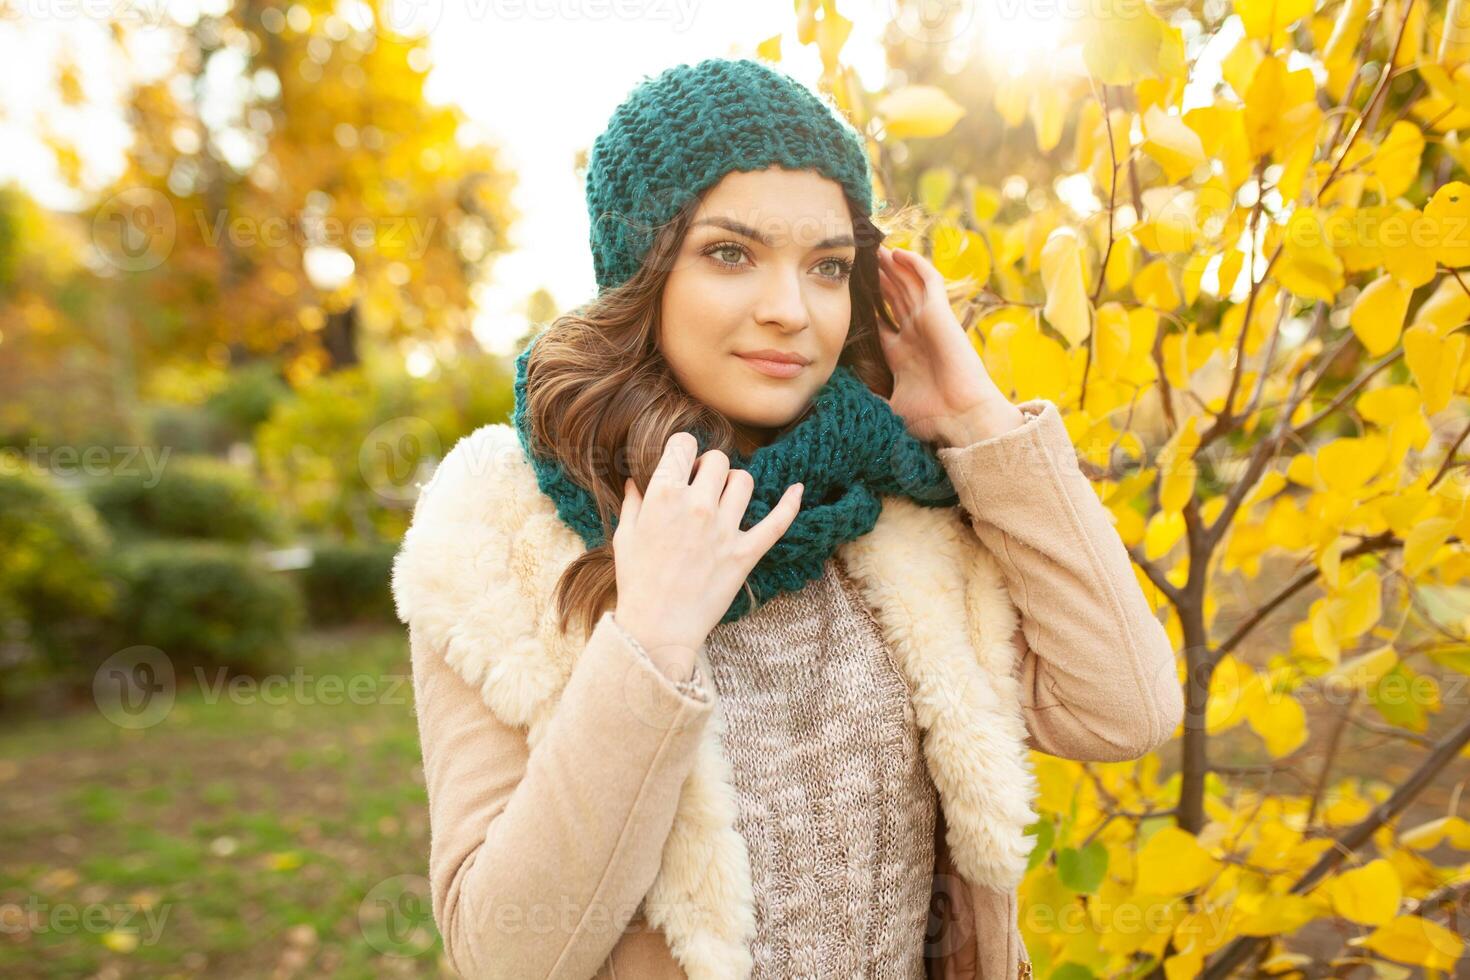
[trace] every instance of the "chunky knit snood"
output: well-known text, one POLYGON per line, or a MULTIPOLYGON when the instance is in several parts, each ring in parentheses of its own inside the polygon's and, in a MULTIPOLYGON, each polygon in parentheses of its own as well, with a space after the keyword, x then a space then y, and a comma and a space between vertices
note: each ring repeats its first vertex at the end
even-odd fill
MULTIPOLYGON (((848 368, 840 364, 816 393, 809 411, 799 422, 751 454, 730 453, 731 467, 750 471, 755 486, 740 527, 747 530, 768 515, 791 483, 805 484, 799 513, 781 539, 757 563, 746 580, 758 606, 777 594, 795 591, 822 575, 824 563, 839 545, 868 533, 878 521, 882 495, 904 496, 925 507, 954 506, 959 498, 933 448, 909 434, 901 417, 848 368)), ((522 447, 534 469, 540 490, 554 501, 559 516, 591 548, 604 544, 603 529, 591 491, 573 481, 556 460, 536 454, 531 446, 526 367, 534 341, 516 358, 514 422, 522 447)), ((720 622, 731 622, 755 608, 742 588, 720 622)), ((706 434, 695 432, 701 453, 709 446, 706 434)))

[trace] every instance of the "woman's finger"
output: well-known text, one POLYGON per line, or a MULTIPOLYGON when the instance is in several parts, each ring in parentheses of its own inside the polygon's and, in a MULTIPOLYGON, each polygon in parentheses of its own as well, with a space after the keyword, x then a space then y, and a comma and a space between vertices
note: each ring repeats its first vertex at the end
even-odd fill
POLYGON ((896 250, 895 255, 896 274, 906 282, 918 295, 922 296, 926 290, 927 284, 925 279, 917 264, 916 258, 910 253, 905 250, 896 250))
POLYGON ((650 491, 658 484, 666 482, 674 486, 688 486, 699 446, 692 433, 680 430, 671 434, 666 441, 664 450, 649 483, 650 491))
POLYGON ((943 277, 929 260, 915 253, 906 253, 905 258, 909 266, 919 278, 926 288, 943 291, 943 277))
POLYGON ((778 502, 764 518, 744 533, 749 541, 753 544, 757 562, 784 534, 799 513, 802 494, 804 490, 801 484, 791 484, 778 502))
POLYGON ((641 508, 642 499, 635 481, 629 476, 625 480, 623 497, 619 513, 619 527, 633 527, 636 523, 638 514, 641 508))
POLYGON ((888 301, 891 308, 896 312, 905 312, 910 304, 910 299, 905 286, 891 273, 885 270, 880 270, 880 277, 885 293, 885 297, 888 301))
POLYGON ((754 490, 754 480, 749 471, 731 467, 727 474, 724 491, 719 506, 721 523, 739 530, 741 521, 746 512, 754 490))

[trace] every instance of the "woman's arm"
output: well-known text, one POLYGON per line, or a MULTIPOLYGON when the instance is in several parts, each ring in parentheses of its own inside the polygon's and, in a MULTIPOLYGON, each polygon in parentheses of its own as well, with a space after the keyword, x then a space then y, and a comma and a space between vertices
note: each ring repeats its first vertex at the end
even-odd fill
POLYGON ((607 611, 601 616, 566 685, 542 739, 529 751, 524 730, 500 721, 470 686, 410 624, 409 633, 416 708, 428 799, 431 838, 429 868, 433 912, 451 965, 464 977, 588 978, 605 962, 655 878, 682 787, 714 703, 697 678, 678 684, 657 667, 607 611))
POLYGON ((1019 426, 965 445, 937 449, 978 537, 997 560, 1019 614, 1018 646, 1023 651, 1018 671, 1023 693, 1023 709, 1034 747, 1050 754, 1079 760, 1116 761, 1139 757, 1168 739, 1182 718, 1183 704, 1172 645, 1133 572, 1131 559, 1104 506, 1078 466, 1075 451, 1055 403, 1041 398, 1015 404, 1025 418, 1019 426))

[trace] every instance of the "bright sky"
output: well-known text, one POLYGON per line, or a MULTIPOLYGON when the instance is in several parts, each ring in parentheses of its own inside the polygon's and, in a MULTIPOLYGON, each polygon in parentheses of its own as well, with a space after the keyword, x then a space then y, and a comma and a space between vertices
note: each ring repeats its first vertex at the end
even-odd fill
MULTIPOLYGON (((758 42, 782 32, 783 69, 808 82, 821 73, 816 50, 795 43, 792 0, 607 0, 527 0, 521 3, 461 0, 443 5, 443 19, 430 36, 435 65, 429 96, 458 103, 505 151, 521 182, 513 199, 523 216, 512 232, 516 251, 497 260, 493 281, 478 296, 477 337, 492 350, 505 351, 526 328, 517 306, 536 286, 548 287, 560 309, 571 308, 595 293, 584 188, 573 172, 575 153, 589 147, 616 107, 643 75, 655 75, 668 66, 714 56, 749 57, 758 42), (630 10, 637 16, 575 16, 578 9, 630 10), (544 14, 497 17, 494 12, 519 8, 544 14), (567 15, 544 16, 547 11, 566 11, 567 15)), ((843 51, 868 86, 881 86, 886 68, 876 36, 886 21, 886 0, 867 0, 871 16, 856 16, 863 4, 844 3, 844 12, 855 20, 854 36, 843 51)))
MULTIPOLYGON (((428 29, 433 65, 427 94, 436 101, 458 103, 486 139, 500 145, 520 181, 513 200, 523 217, 512 231, 514 251, 497 259, 491 281, 477 291, 476 336, 490 349, 504 354, 527 327, 520 306, 535 288, 548 288, 561 310, 576 305, 595 293, 583 186, 572 171, 577 151, 589 147, 619 102, 639 79, 672 65, 714 56, 751 57, 758 42, 781 32, 785 70, 809 83, 821 72, 816 50, 796 44, 792 0, 391 0, 398 26, 428 29)), ((188 22, 202 10, 219 9, 226 0, 0 0, 0 171, 0 181, 19 179, 44 206, 73 210, 86 204, 57 177, 50 152, 40 140, 47 130, 83 150, 86 180, 103 187, 118 174, 130 135, 118 108, 125 68, 107 38, 106 15, 121 11, 137 23, 158 24, 161 8, 188 22), (81 110, 63 106, 50 86, 36 83, 55 76, 51 66, 66 51, 76 60, 89 106, 81 110)), ((888 0, 846 0, 842 10, 857 23, 843 55, 871 88, 882 85, 885 69, 877 36, 889 18, 888 0)), ((161 43, 164 31, 137 31, 144 45, 161 43)))
MULTIPOLYGON (((672 65, 714 56, 751 57, 758 42, 782 33, 782 69, 810 84, 821 72, 816 49, 796 43, 792 0, 387 0, 391 25, 429 33, 433 66, 428 88, 430 99, 459 104, 483 138, 501 146, 520 180, 513 200, 523 217, 512 229, 513 251, 497 259, 491 280, 476 291, 475 334, 488 349, 506 354, 527 328, 521 307, 536 288, 548 288, 560 309, 569 309, 595 293, 583 186, 572 170, 576 153, 590 144, 636 81, 672 65)), ((126 67, 107 39, 106 17, 122 15, 146 25, 159 23, 165 8, 173 19, 191 23, 201 12, 223 10, 230 0, 0 0, 0 181, 19 179, 45 206, 76 209, 84 205, 59 179, 41 137, 48 130, 84 151, 86 180, 99 188, 116 177, 130 135, 118 109, 126 67), (52 85, 37 82, 55 77, 50 65, 66 50, 78 64, 87 108, 60 105, 52 85)), ((980 43, 986 56, 1016 67, 1054 56, 1061 24, 1036 12, 1057 9, 1055 4, 1008 0, 1009 16, 976 17, 977 5, 965 5, 956 32, 957 44, 980 43)), ((870 91, 888 83, 879 36, 894 15, 895 0, 844 0, 839 9, 855 23, 842 55, 870 91)), ((144 62, 167 63, 161 53, 167 31, 138 30, 144 62)))

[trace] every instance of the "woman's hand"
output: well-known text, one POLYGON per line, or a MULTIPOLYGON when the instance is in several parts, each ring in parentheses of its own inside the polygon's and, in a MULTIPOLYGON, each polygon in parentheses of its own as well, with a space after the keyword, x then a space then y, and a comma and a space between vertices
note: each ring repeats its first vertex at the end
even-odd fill
POLYGON ((879 342, 896 382, 890 405, 916 439, 950 446, 965 445, 1021 425, 1025 416, 1001 393, 950 307, 942 275, 925 257, 911 251, 878 247, 881 290, 899 328, 895 333, 879 322, 879 342))
POLYGON ((721 620, 758 560, 782 537, 799 512, 802 484, 792 484, 767 516, 747 531, 739 528, 755 486, 749 471, 731 468, 727 454, 713 449, 700 456, 692 483, 689 479, 699 445, 692 434, 680 431, 670 436, 644 496, 631 478, 627 480, 618 524, 612 536, 617 587, 616 621, 651 652, 670 647, 693 652, 721 620))

